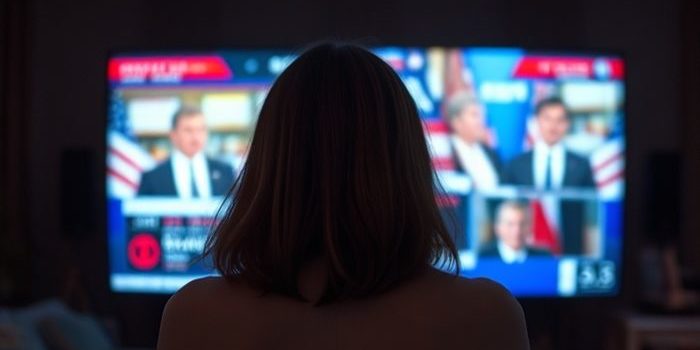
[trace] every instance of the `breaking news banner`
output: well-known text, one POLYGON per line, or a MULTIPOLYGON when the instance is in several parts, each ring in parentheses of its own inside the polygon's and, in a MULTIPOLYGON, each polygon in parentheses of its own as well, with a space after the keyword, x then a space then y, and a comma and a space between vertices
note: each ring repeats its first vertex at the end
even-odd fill
POLYGON ((200 256, 207 238, 210 229, 215 222, 214 218, 195 216, 127 216, 126 218, 129 229, 128 234, 129 238, 127 247, 129 263, 134 270, 142 271, 187 272, 200 256))

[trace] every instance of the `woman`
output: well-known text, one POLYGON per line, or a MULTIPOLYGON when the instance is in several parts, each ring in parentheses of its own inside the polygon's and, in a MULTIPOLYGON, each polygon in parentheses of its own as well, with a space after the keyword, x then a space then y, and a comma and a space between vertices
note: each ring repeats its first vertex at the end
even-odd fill
POLYGON ((204 250, 223 277, 205 278, 189 283, 171 298, 163 312, 158 349, 528 349, 527 335, 522 310, 516 300, 498 284, 484 279, 471 280, 458 277, 458 255, 437 209, 431 162, 415 104, 396 73, 380 59, 364 49, 351 45, 323 44, 306 51, 283 72, 272 87, 260 113, 247 162, 226 203, 226 211, 204 250), (454 272, 448 273, 435 268, 434 264, 454 272))

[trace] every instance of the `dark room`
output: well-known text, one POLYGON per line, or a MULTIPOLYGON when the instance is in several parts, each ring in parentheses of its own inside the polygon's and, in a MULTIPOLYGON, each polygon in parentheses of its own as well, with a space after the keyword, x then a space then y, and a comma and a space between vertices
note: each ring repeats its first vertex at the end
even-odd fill
POLYGON ((676 350, 700 348, 700 0, 552 0, 376 1, 72 0, 0 0, 0 350, 175 349, 391 349, 676 350))

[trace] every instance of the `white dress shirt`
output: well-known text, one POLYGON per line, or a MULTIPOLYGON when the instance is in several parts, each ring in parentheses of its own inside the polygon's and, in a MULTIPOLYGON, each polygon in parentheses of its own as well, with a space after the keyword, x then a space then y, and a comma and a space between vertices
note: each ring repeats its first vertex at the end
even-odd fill
POLYGON ((481 145, 477 143, 468 144, 453 134, 451 138, 457 155, 457 159, 472 179, 474 187, 480 189, 492 189, 498 186, 499 179, 491 161, 481 145))
POLYGON ((519 250, 515 250, 503 243, 502 241, 498 240, 497 245, 498 250, 502 261, 508 264, 517 263, 523 263, 527 258, 527 249, 523 248, 519 250))
POLYGON ((171 156, 172 160, 172 168, 176 189, 179 197, 187 199, 193 198, 192 184, 195 184, 197 190, 198 198, 210 198, 212 193, 208 167, 205 155, 200 152, 190 159, 180 151, 174 149, 171 156), (192 174, 194 174, 194 182, 192 180, 192 174))
POLYGON ((560 189, 563 185, 566 164, 565 149, 561 143, 557 143, 552 147, 541 141, 536 143, 533 152, 533 158, 534 164, 533 168, 534 174, 534 183, 536 188, 544 190, 547 167, 547 160, 548 156, 551 156, 549 165, 550 177, 550 183, 551 189, 560 189))

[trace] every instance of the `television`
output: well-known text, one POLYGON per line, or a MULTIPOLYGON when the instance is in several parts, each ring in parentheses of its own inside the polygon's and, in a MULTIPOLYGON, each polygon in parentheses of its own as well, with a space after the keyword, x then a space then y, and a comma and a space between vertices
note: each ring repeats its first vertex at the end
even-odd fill
MULTIPOLYGON (((624 61, 616 55, 580 52, 537 51, 518 48, 452 47, 378 47, 371 50, 394 68, 413 97, 424 125, 440 192, 435 196, 459 251, 462 276, 494 278, 519 297, 556 297, 609 296, 619 293, 622 260, 625 144, 624 133, 624 61)), ((114 292, 172 293, 192 279, 217 273, 199 256, 227 192, 244 163, 260 107, 273 80, 294 60, 296 54, 283 50, 242 49, 187 52, 124 52, 109 57, 107 76, 109 99, 107 131, 106 178, 110 283, 114 292)))

